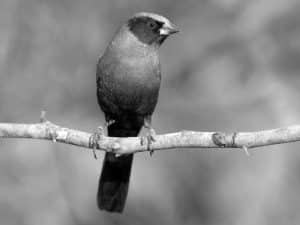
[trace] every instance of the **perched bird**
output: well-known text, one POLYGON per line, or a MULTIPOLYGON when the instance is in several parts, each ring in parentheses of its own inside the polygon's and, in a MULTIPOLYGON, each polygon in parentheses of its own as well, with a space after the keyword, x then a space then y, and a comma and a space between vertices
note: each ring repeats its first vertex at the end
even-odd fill
MULTIPOLYGON (((177 28, 166 18, 160 15, 152 13, 141 12, 136 14, 123 25, 116 34, 100 59, 97 66, 97 97, 100 107, 104 113, 107 125, 108 132, 108 136, 115 137, 132 137, 138 135, 142 127, 148 128, 149 136, 153 137, 155 133, 151 126, 151 117, 156 105, 159 93, 161 78, 160 63, 159 61, 158 50, 160 46, 169 35, 178 32, 177 28)), ((133 154, 117 157, 112 153, 106 153, 100 178, 97 197, 98 207, 102 210, 106 210, 112 212, 122 212, 124 208, 127 196, 130 176, 133 158, 133 154)))

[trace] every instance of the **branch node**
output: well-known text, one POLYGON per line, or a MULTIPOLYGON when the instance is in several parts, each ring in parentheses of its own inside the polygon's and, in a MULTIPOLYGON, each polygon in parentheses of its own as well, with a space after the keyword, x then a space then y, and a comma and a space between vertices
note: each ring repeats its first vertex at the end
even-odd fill
POLYGON ((46 111, 44 110, 42 110, 40 116, 40 123, 45 123, 47 121, 46 118, 46 111))
POLYGON ((56 140, 58 136, 57 131, 58 127, 57 129, 57 126, 56 126, 49 121, 44 121, 43 123, 47 124, 46 125, 46 131, 51 140, 55 143, 58 140, 56 140))
POLYGON ((229 133, 228 134, 220 132, 216 132, 212 134, 212 139, 215 145, 217 145, 219 147, 228 147, 233 148, 237 147, 235 141, 237 134, 237 132, 229 133))
POLYGON ((245 145, 243 145, 242 148, 248 157, 249 155, 250 157, 250 154, 248 150, 248 147, 245 145))
POLYGON ((212 134, 212 139, 215 145, 217 145, 219 147, 225 147, 226 145, 226 137, 225 133, 217 132, 216 132, 212 134))

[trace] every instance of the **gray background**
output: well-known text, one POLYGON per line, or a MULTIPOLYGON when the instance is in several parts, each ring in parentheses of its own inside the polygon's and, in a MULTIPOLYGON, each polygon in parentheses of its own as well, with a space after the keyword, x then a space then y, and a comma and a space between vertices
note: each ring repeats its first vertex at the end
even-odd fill
MULTIPOLYGON (((158 134, 185 129, 207 131, 251 131, 285 126, 300 123, 299 85, 300 59, 300 6, 297 0, 201 0, 152 0, 83 0, 0 0, 0 122, 38 122, 41 109, 47 110, 48 119, 60 125, 90 132, 105 121, 96 102, 95 75, 96 63, 117 28, 133 14, 139 11, 150 11, 164 14, 180 27, 181 33, 168 39, 161 48, 163 79, 159 102, 153 117, 153 123, 158 134)), ((146 153, 136 154, 126 210, 121 216, 98 211, 96 204, 96 194, 99 174, 102 166, 103 153, 98 153, 100 160, 94 160, 91 151, 77 147, 36 140, 0 139, 0 225, 101 224, 212 224, 216 225, 279 224, 298 224, 300 204, 300 161, 299 143, 266 147, 251 151, 250 158, 243 151, 233 150, 217 151, 197 150, 156 152, 152 158, 146 153)))

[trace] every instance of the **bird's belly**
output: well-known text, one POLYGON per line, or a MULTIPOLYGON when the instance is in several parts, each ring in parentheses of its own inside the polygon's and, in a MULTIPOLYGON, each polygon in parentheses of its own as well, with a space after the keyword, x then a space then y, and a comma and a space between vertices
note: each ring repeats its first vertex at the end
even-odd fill
POLYGON ((114 88, 112 90, 112 94, 114 103, 119 107, 121 111, 125 111, 140 114, 152 114, 155 107, 157 101, 160 83, 160 80, 155 77, 146 77, 148 78, 140 77, 128 76, 121 79, 116 80, 114 88))
POLYGON ((150 74, 142 74, 131 73, 129 74, 117 74, 120 76, 113 76, 116 74, 110 74, 110 76, 102 76, 98 88, 98 100, 101 107, 104 112, 111 115, 118 117, 125 114, 151 115, 155 108, 157 102, 160 84, 160 74, 156 75, 152 73, 150 74))

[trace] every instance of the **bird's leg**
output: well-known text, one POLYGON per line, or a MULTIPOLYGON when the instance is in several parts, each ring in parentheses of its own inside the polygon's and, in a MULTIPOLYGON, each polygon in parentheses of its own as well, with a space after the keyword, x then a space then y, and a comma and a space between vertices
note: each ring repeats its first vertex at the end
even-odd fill
POLYGON ((108 127, 114 123, 115 123, 115 120, 111 119, 108 119, 106 116, 106 121, 104 125, 104 128, 101 126, 100 125, 92 135, 91 137, 91 141, 90 142, 93 148, 93 154, 95 159, 97 159, 96 151, 98 143, 101 139, 105 136, 104 131, 108 127))
POLYGON ((141 145, 147 144, 147 150, 150 151, 150 155, 151 157, 154 152, 155 151, 151 149, 151 143, 156 141, 155 136, 156 136, 156 132, 155 131, 152 127, 151 122, 151 116, 146 116, 144 119, 144 124, 143 126, 147 129, 147 133, 146 136, 142 136, 141 139, 141 145))

